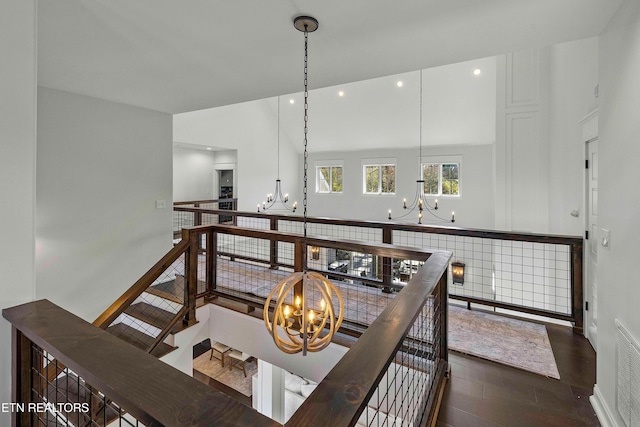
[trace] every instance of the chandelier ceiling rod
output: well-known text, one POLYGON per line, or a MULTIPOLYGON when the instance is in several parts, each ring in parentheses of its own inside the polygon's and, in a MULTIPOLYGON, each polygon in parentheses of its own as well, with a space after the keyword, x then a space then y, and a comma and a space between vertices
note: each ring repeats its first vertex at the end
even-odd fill
POLYGON ((263 212, 273 207, 278 201, 282 206, 283 208, 292 212, 295 212, 297 208, 297 202, 296 200, 290 208, 287 204, 290 196, 286 192, 283 196, 280 175, 280 95, 277 98, 277 177, 274 192, 266 194, 266 201, 262 201, 262 205, 258 204, 257 209, 258 212, 263 212))
MULTIPOLYGON (((430 203, 425 192, 425 188, 424 171, 422 163, 423 156, 422 151, 423 127, 423 70, 420 68, 419 91, 419 149, 418 164, 419 178, 416 182, 416 193, 412 202, 407 205, 407 198, 403 199, 403 209, 408 211, 403 215, 399 216, 394 219, 401 220, 408 217, 417 209, 418 211, 417 220, 418 218, 418 224, 422 224, 423 214, 425 210, 440 222, 455 222, 455 215, 453 211, 450 220, 441 217, 434 212, 438 209, 438 202, 435 198, 433 207, 430 203)), ((393 219, 391 209, 388 210, 388 220, 393 219)))
POLYGON ((308 33, 318 29, 318 21, 309 16, 300 16, 294 19, 294 27, 304 33, 304 139, 303 228, 302 271, 295 272, 276 285, 266 298, 263 313, 264 322, 277 347, 285 353, 292 354, 300 352, 305 355, 309 352, 317 352, 327 347, 338 330, 343 319, 344 303, 339 291, 335 285, 321 274, 308 271, 307 258, 307 216, 308 146, 308 33), (269 307, 274 298, 275 302, 272 321, 269 316, 269 307), (340 306, 337 312, 334 307, 336 300, 340 306))

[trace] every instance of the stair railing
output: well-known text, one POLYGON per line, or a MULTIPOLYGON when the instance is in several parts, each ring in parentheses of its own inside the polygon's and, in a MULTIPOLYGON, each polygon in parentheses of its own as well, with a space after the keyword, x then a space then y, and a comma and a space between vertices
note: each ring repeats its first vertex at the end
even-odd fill
MULTIPOLYGON (((52 421, 67 421, 76 425, 107 425, 119 417, 121 425, 136 425, 136 419, 146 425, 171 426, 204 425, 275 426, 281 425, 164 363, 146 352, 138 350, 112 335, 45 300, 41 300, 3 310, 3 315, 12 325, 12 401, 24 408, 31 403, 63 404, 46 411, 14 411, 15 426, 47 425, 52 421), (51 379, 45 377, 40 370, 44 359, 55 365, 58 375, 51 379), (70 401, 73 389, 77 396, 70 401)), ((369 425, 432 425, 437 416, 437 409, 447 370, 447 270, 452 255, 448 251, 421 251, 424 264, 399 292, 285 425, 290 426, 353 426, 362 421, 369 425), (398 389, 404 394, 405 384, 411 384, 411 399, 398 398, 398 389)), ((203 230, 186 231, 184 242, 162 259, 148 277, 154 277, 162 265, 171 265, 178 252, 194 254, 203 230)), ((299 245, 300 236, 256 230, 239 230, 234 227, 210 226, 211 234, 248 233, 262 239, 280 234, 280 241, 299 245)), ((380 254, 391 257, 409 255, 412 249, 377 244, 380 254)), ((328 239, 309 239, 310 244, 338 244, 357 249, 366 246, 355 242, 332 242, 328 239)), ((118 307, 135 300, 133 291, 112 307, 118 307)), ((99 317, 99 323, 105 325, 118 309, 99 317)), ((198 263, 191 258, 186 264, 192 266, 198 263)), ((186 276, 199 279, 192 270, 186 276)))

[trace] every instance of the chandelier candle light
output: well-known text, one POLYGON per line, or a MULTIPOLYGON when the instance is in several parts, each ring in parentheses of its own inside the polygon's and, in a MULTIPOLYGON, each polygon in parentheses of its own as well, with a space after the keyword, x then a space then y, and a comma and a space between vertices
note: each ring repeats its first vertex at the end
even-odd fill
POLYGON ((275 286, 266 299, 263 311, 264 322, 277 347, 284 352, 290 354, 302 352, 303 356, 310 352, 317 352, 327 347, 338 330, 343 319, 344 303, 339 291, 333 283, 319 273, 307 271, 307 200, 308 158, 307 144, 308 122, 308 33, 318 29, 318 20, 307 16, 300 16, 294 19, 294 27, 304 33, 304 145, 303 218, 303 271, 294 273, 275 286), (272 321, 269 315, 270 302, 275 298, 275 304, 272 321), (339 311, 335 310, 334 302, 338 303, 339 311))
POLYGON ((295 213, 297 206, 297 201, 294 202, 291 207, 288 205, 289 197, 288 193, 282 194, 280 175, 280 101, 280 97, 277 97, 277 176, 275 189, 274 193, 267 194, 266 201, 262 201, 262 205, 258 204, 257 207, 257 212, 263 212, 273 207, 279 201, 283 208, 295 213))
MULTIPOLYGON (((438 209, 438 200, 435 198, 433 207, 429 202, 425 193, 425 186, 424 173, 422 163, 422 129, 423 111, 422 70, 420 70, 420 81, 419 85, 420 105, 419 130, 419 163, 420 177, 416 182, 417 186, 416 193, 413 200, 408 205, 406 197, 403 200, 403 209, 408 211, 403 215, 396 217, 396 219, 402 219, 408 217, 417 209, 418 213, 418 224, 422 224, 423 212, 426 211, 439 221, 446 222, 455 222, 455 212, 451 212, 451 219, 449 220, 441 217, 434 212, 438 209)), ((388 219, 392 220, 392 212, 389 208, 388 215, 388 219)))

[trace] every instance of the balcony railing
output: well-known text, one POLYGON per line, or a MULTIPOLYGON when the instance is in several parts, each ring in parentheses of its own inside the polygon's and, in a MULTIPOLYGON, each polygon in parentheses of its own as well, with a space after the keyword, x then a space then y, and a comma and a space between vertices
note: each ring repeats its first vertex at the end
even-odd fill
MULTIPOLYGON (((576 333, 583 333, 583 239, 579 237, 464 229, 453 227, 441 227, 393 222, 357 221, 326 218, 308 218, 307 228, 309 236, 350 240, 366 243, 382 243, 434 250, 446 250, 452 252, 452 260, 465 263, 464 284, 454 283, 449 271, 448 276, 449 298, 563 320, 572 323, 576 333)), ((224 211, 224 215, 231 215, 233 224, 250 229, 302 233, 303 218, 295 215, 278 215, 252 212, 224 211)), ((397 288, 398 279, 408 279, 416 268, 405 259, 400 267, 387 258, 377 261, 383 270, 373 273, 369 270, 361 281, 376 286, 382 285, 387 292, 397 288)), ((174 207, 176 216, 199 218, 200 225, 216 224, 221 210, 181 206, 174 207)), ((274 267, 291 265, 275 242, 270 248, 269 263, 274 267)), ((321 260, 334 263, 334 258, 321 260)), ((352 268, 348 273, 359 273, 352 268)))

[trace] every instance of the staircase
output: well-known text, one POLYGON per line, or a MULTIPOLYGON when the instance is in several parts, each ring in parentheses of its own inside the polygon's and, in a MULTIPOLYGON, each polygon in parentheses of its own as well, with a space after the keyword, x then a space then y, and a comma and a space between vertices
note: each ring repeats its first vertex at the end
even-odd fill
POLYGON ((161 357, 176 349, 163 342, 177 324, 191 326, 195 321, 195 303, 196 283, 189 287, 186 279, 191 269, 197 269, 197 246, 186 236, 175 246, 102 314, 92 323, 97 326, 133 345, 157 357, 161 357), (188 263, 195 260, 195 265, 188 263))
POLYGON ((107 327, 106 331, 143 350, 149 352, 156 357, 160 358, 176 349, 162 341, 169 334, 181 318, 184 311, 184 276, 176 275, 175 278, 154 284, 146 289, 134 302, 127 306, 117 318, 107 327))
MULTIPOLYGON (((189 277, 189 270, 195 267, 189 264, 189 260, 197 261, 197 247, 188 238, 184 239, 172 249, 92 323, 96 326, 103 329, 126 342, 158 358, 165 356, 177 348, 163 342, 167 337, 178 329, 195 324, 195 297, 197 285, 189 286, 185 277, 189 277), (195 253, 195 257, 191 257, 191 253, 195 253)), ((50 359, 42 371, 43 379, 39 388, 44 402, 65 402, 89 404, 89 412, 81 416, 60 412, 47 418, 43 423, 47 427, 60 426, 72 424, 78 426, 106 426, 120 415, 120 409, 106 399, 98 390, 92 389, 59 361, 50 359), (81 419, 67 419, 67 415, 81 419)))

